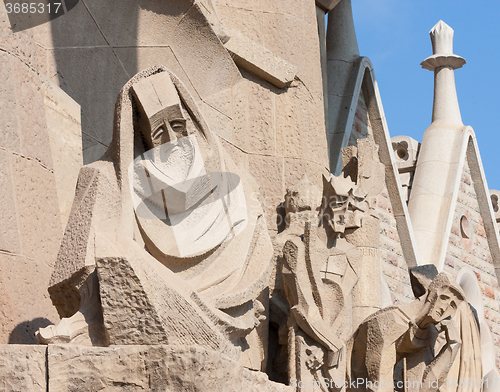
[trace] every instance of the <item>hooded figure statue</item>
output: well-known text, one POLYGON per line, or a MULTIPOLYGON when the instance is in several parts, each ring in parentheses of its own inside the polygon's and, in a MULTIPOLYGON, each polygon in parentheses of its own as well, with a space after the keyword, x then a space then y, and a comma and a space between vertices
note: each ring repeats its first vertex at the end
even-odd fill
POLYGON ((113 140, 101 160, 81 168, 71 213, 51 279, 49 293, 62 319, 58 325, 38 330, 37 337, 41 343, 66 342, 93 345, 126 344, 155 344, 198 345, 221 352, 251 368, 260 370, 264 359, 267 301, 265 293, 271 271, 273 251, 260 205, 252 195, 252 179, 229 158, 218 137, 211 132, 191 95, 180 81, 163 66, 154 66, 137 74, 123 87, 116 101, 113 140))

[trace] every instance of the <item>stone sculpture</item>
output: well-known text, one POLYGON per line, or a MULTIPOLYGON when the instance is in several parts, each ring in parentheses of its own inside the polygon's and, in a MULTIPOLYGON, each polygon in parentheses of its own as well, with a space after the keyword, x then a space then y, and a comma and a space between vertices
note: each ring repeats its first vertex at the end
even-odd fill
POLYGON ((388 307, 367 318, 360 326, 348 343, 347 370, 348 390, 365 391, 391 390, 406 391, 442 391, 461 390, 460 380, 474 381, 467 385, 468 390, 481 391, 482 375, 479 330, 473 313, 460 286, 445 272, 438 273, 434 265, 427 265, 413 268, 412 273, 412 281, 414 292, 418 298, 413 302, 395 307, 388 307))
MULTIPOLYGON (((356 326, 353 316, 353 306, 360 305, 353 301, 352 293, 358 283, 364 256, 363 245, 368 246, 367 238, 359 238, 352 235, 367 222, 370 228, 377 219, 370 215, 369 194, 365 189, 372 190, 372 180, 378 175, 377 165, 370 166, 365 161, 367 154, 374 153, 373 139, 360 140, 359 155, 357 148, 352 147, 344 151, 346 157, 342 176, 323 177, 323 194, 320 202, 320 192, 305 178, 288 190, 285 197, 286 229, 275 238, 275 247, 283 247, 277 258, 277 267, 281 272, 281 281, 277 278, 270 303, 287 317, 288 371, 290 380, 299 380, 312 383, 327 379, 343 383, 346 363, 344 342, 348 340, 356 326)), ((280 342, 284 342, 284 324, 280 321, 280 342)), ((375 291, 371 295, 375 297, 380 294, 375 291)), ((371 242, 377 239, 368 238, 371 242)))
POLYGON ((210 131, 194 101, 181 82, 163 66, 155 66, 137 74, 123 87, 116 104, 113 142, 101 160, 82 168, 70 217, 48 291, 63 320, 56 326, 50 326, 37 332, 41 343, 66 342, 90 345, 126 344, 154 344, 197 345, 224 353, 248 367, 260 370, 265 356, 266 339, 267 297, 261 294, 268 284, 271 271, 272 248, 260 205, 251 198, 251 180, 225 153, 218 138, 210 131))

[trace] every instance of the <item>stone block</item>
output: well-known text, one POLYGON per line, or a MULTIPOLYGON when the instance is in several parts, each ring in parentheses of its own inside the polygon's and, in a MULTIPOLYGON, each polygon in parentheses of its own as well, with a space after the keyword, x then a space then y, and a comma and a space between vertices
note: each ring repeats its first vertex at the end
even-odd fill
POLYGON ((151 46, 149 47, 115 47, 113 50, 123 66, 125 70, 130 77, 136 73, 155 65, 164 65, 173 73, 177 76, 192 95, 196 101, 200 100, 199 94, 193 85, 183 69, 169 46, 161 47, 151 46))
POLYGON ((322 180, 322 175, 328 178, 329 174, 328 168, 319 164, 301 159, 285 158, 284 161, 284 181, 285 189, 296 184, 306 175, 313 185, 314 184, 318 189, 322 190, 323 185, 322 180))
POLYGON ((178 26, 188 11, 192 8, 193 1, 160 2, 148 0, 142 0, 138 2, 126 2, 117 7, 115 3, 104 2, 97 0, 86 0, 85 4, 108 43, 112 46, 161 46, 168 45, 178 26))
POLYGON ((15 75, 12 69, 11 62, 12 57, 10 54, 0 51, 0 101, 2 104, 0 107, 0 116, 2 120, 0 123, 0 143, 3 148, 20 153, 21 151, 18 126, 18 122, 16 114, 16 110, 15 75))
POLYGON ((228 7, 237 8, 255 11, 259 11, 262 9, 262 5, 258 2, 249 2, 246 0, 213 0, 214 4, 216 4, 217 8, 218 11, 220 9, 219 8, 224 6, 228 7))
POLYGON ((11 171, 10 167, 11 153, 0 149, 0 222, 2 222, 2 229, 0 233, 0 250, 15 253, 20 253, 21 249, 19 228, 17 218, 15 200, 13 190, 11 171))
POLYGON ((278 56, 261 45, 245 36, 237 30, 230 30, 231 38, 225 45, 226 49, 230 51, 233 59, 238 66, 268 82, 279 88, 283 88, 289 85, 294 79, 296 72, 296 67, 288 63, 283 59, 278 56))
POLYGON ((268 0, 260 4, 261 11, 265 13, 273 13, 286 15, 293 16, 299 19, 304 19, 304 13, 305 3, 309 3, 299 0, 292 0, 285 2, 278 0, 268 0))
MULTIPOLYGON (((66 15, 55 19, 48 24, 45 24, 35 27, 35 36, 38 43, 48 48, 100 47, 109 45, 107 41, 110 37, 105 37, 103 29, 107 29, 105 23, 100 23, 102 16, 99 12, 95 12, 91 7, 94 2, 90 1, 79 1, 75 7, 66 15), (85 32, 85 34, 80 34, 75 32, 85 32)), ((127 22, 120 25, 121 37, 129 37, 125 30, 131 26, 135 26, 136 19, 132 18, 127 22)), ((112 22, 113 18, 111 16, 117 16, 122 8, 127 8, 114 6, 107 24, 112 22)))
MULTIPOLYGON (((263 44, 263 13, 256 9, 246 6, 252 2, 246 2, 247 4, 239 6, 219 4, 217 7, 217 11, 222 22, 222 24, 230 30, 235 30, 240 32, 248 38, 261 45, 263 44)), ((229 34, 231 38, 229 41, 233 38, 230 32, 229 34)))
POLYGON ((42 83, 42 87, 45 94, 44 99, 45 113, 47 129, 49 136, 59 207, 62 230, 66 227, 74 197, 75 189, 79 171, 83 163, 82 152, 82 144, 80 106, 60 88, 51 82, 48 78, 44 77, 42 83))
POLYGON ((47 381, 48 377, 46 369, 46 354, 47 346, 25 345, 0 345, 0 390, 5 391, 42 392, 47 392, 47 381))
POLYGON ((241 148, 248 153, 276 155, 276 142, 274 116, 274 103, 275 97, 269 84, 261 81, 253 75, 249 75, 245 73, 244 75, 250 79, 237 85, 233 90, 234 102, 234 125, 235 127, 233 135, 234 144, 241 148))
MULTIPOLYGON (((266 26, 263 38, 263 46, 293 65, 297 68, 297 75, 300 79, 307 87, 311 91, 319 98, 323 98, 323 91, 318 34, 316 23, 312 24, 307 23, 302 20, 290 15, 271 13, 263 13, 263 26, 266 26)), ((323 109, 322 102, 317 106, 323 109)))
POLYGON ((0 327, 0 344, 12 343, 35 344, 36 340, 34 335, 37 330, 59 320, 57 313, 50 300, 46 289, 50 278, 51 268, 42 262, 18 255, 0 253, 0 314, 4 314, 0 327))
POLYGON ((275 114, 276 120, 276 153, 287 158, 298 158, 314 162, 323 166, 328 167, 328 160, 326 136, 322 99, 311 93, 308 90, 300 81, 289 87, 286 93, 275 96, 276 104, 275 114))
POLYGON ((210 25, 200 10, 196 3, 186 14, 179 23, 173 35, 171 47, 176 57, 203 100, 204 98, 231 87, 240 80, 241 76, 237 68, 229 54, 213 31, 210 25), (196 34, 192 33, 196 30, 196 34))
POLYGON ((111 346, 106 348, 69 345, 50 345, 48 349, 49 391, 71 391, 96 390, 107 392, 120 390, 135 391, 203 391, 216 390, 221 392, 246 391, 272 392, 293 391, 291 387, 269 381, 264 373, 251 371, 221 354, 197 347, 177 347, 164 345, 150 346, 111 346))
MULTIPOLYGON (((13 156, 11 160, 13 189, 16 202, 19 229, 21 236, 21 251, 23 255, 43 262, 50 266, 54 265, 63 233, 60 219, 55 177, 53 172, 47 169, 36 161, 19 156, 13 156)), ((50 147, 47 145, 48 152, 50 155, 50 147)))
POLYGON ((44 107, 44 98, 41 89, 41 82, 39 77, 36 72, 31 69, 24 63, 15 57, 11 57, 11 65, 13 73, 14 96, 16 97, 16 106, 15 110, 17 118, 17 123, 21 149, 21 153, 26 156, 37 160, 49 169, 52 169, 52 162, 49 139, 46 126, 44 107))
POLYGON ((211 131, 225 139, 229 141, 233 141, 233 126, 232 119, 212 106, 201 101, 200 106, 200 110, 202 111, 203 115, 211 130, 211 131))
MULTIPOLYGON (((248 170, 248 157, 249 155, 244 152, 240 149, 236 147, 231 143, 221 138, 220 140, 225 152, 226 152, 235 164, 235 165, 244 169, 244 170, 248 170)), ((258 184, 254 184, 253 186, 254 190, 258 188, 258 184)))
POLYGON ((83 164, 88 164, 93 162, 97 160, 103 156, 107 149, 107 146, 97 140, 93 137, 90 136, 84 132, 82 132, 83 160, 83 164))
MULTIPOLYGON (((128 80, 129 76, 125 71, 111 48, 99 47, 92 48, 72 48, 56 50, 56 54, 58 71, 66 82, 68 86, 61 86, 82 108, 82 131, 93 137, 101 143, 107 146, 111 142, 114 113, 114 107, 117 96, 122 87, 128 80), (103 75, 103 69, 110 70, 103 75)), ((88 147, 84 142, 83 149, 88 147)))
POLYGON ((279 157, 263 156, 251 155, 248 157, 249 163, 249 171, 260 186, 260 193, 258 198, 265 213, 268 229, 276 229, 276 209, 280 203, 284 200, 285 191, 283 179, 283 158, 279 157))
POLYGON ((37 68, 37 59, 36 53, 37 51, 35 42, 33 39, 33 32, 29 29, 19 31, 14 33, 11 28, 11 23, 10 21, 4 5, 0 6, 0 50, 10 53, 24 63, 35 69, 37 68))

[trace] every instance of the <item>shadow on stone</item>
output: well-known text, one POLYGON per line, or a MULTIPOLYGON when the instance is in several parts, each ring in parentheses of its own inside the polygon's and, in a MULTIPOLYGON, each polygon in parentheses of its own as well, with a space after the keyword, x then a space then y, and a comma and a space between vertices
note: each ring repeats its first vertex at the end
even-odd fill
POLYGON ((35 333, 39 328, 43 328, 54 323, 49 320, 45 318, 39 317, 29 321, 25 321, 19 324, 14 328, 10 334, 8 343, 11 344, 38 344, 38 343, 35 337, 35 333))

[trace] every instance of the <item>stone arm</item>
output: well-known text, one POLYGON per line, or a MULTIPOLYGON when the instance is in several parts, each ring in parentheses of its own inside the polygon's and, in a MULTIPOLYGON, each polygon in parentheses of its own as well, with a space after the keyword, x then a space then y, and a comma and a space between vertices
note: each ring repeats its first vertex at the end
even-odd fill
MULTIPOLYGON (((298 326, 309 336, 323 346, 330 352, 338 352, 342 346, 342 342, 333 335, 331 326, 324 320, 319 309, 315 303, 309 278, 305 266, 303 272, 299 264, 301 260, 305 260, 304 250, 304 246, 299 240, 295 241, 290 240, 285 243, 283 254, 283 263, 282 272, 286 295, 291 307, 291 313, 298 326)), ((329 358, 334 358, 330 354, 329 358)))
POLYGON ((460 333, 451 320, 444 320, 435 326, 439 331, 445 333, 446 343, 432 362, 426 367, 423 378, 423 384, 429 386, 428 392, 437 391, 444 381, 460 349, 461 345, 460 333), (438 387, 436 388, 431 388, 431 383, 437 381, 438 387))

